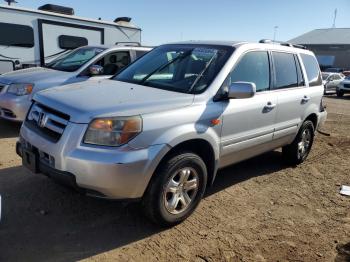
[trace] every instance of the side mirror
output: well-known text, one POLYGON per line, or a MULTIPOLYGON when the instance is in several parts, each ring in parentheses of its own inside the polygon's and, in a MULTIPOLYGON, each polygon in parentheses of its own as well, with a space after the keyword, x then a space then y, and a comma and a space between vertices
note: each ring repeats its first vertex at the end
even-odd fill
POLYGON ((89 71, 91 76, 95 76, 103 74, 103 73, 104 70, 102 66, 97 65, 93 65, 89 67, 89 71))
POLYGON ((234 82, 229 86, 228 97, 230 99, 237 99, 250 98, 254 96, 256 92, 256 87, 255 83, 249 82, 234 82))

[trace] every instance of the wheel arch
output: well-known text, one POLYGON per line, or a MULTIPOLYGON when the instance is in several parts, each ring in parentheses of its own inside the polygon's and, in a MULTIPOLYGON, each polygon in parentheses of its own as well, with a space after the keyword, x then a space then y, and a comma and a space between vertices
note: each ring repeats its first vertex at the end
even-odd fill
POLYGON ((208 181, 207 186, 212 184, 215 179, 216 174, 218 166, 218 157, 212 144, 208 140, 201 138, 195 138, 183 141, 182 141, 175 145, 171 147, 171 148, 162 158, 158 164, 153 175, 156 175, 157 171, 163 163, 173 156, 178 152, 189 151, 187 152, 192 152, 196 154, 202 158, 207 168, 208 176, 208 181))

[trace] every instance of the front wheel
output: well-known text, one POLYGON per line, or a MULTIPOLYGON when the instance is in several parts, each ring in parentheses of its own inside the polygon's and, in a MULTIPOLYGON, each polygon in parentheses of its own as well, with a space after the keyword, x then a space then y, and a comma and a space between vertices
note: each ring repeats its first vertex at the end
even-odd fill
POLYGON ((152 221, 163 226, 171 226, 180 223, 193 213, 204 195, 207 181, 207 169, 205 164, 199 156, 190 152, 182 152, 171 157, 162 164, 155 174, 143 198, 142 202, 145 213, 152 221))
POLYGON ((344 93, 343 91, 339 90, 338 91, 337 89, 336 94, 338 97, 343 97, 344 93))
POLYGON ((292 144, 286 146, 282 148, 282 152, 284 159, 288 164, 295 165, 299 164, 305 161, 311 149, 314 139, 314 127, 313 123, 309 120, 306 120, 302 125, 296 137, 292 143, 292 144))

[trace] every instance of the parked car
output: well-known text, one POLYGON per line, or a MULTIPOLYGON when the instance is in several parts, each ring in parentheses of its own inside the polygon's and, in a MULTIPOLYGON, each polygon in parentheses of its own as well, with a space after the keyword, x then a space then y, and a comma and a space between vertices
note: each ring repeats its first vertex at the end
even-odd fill
POLYGON ((152 49, 148 47, 124 46, 116 46, 109 48, 105 46, 86 46, 74 50, 58 58, 44 67, 30 68, 7 73, 0 76, 0 118, 15 121, 23 121, 31 104, 31 99, 34 94, 39 91, 56 86, 85 81, 91 79, 97 80, 110 77, 127 65, 152 49))
POLYGON ((350 76, 348 76, 337 86, 336 91, 336 93, 338 97, 342 97, 344 94, 349 93, 350 93, 350 76))
POLYGON ((315 131, 325 120, 327 114, 322 104, 323 88, 320 70, 314 54, 310 51, 284 44, 229 42, 186 42, 159 46, 126 68, 114 78, 97 82, 89 81, 43 91, 35 94, 30 111, 20 131, 20 138, 16 148, 26 167, 34 173, 42 173, 66 183, 90 195, 102 198, 119 199, 141 199, 146 214, 155 222, 164 225, 173 225, 186 219, 196 208, 202 198, 207 187, 214 182, 218 169, 281 147, 284 160, 293 165, 302 163, 310 152, 314 139, 315 131))
POLYGON ((326 94, 330 91, 336 92, 336 89, 338 85, 342 82, 345 77, 345 76, 339 73, 332 73, 322 72, 322 80, 324 88, 324 94, 326 94))
POLYGON ((344 70, 344 68, 328 68, 324 70, 324 72, 337 73, 342 73, 344 70))

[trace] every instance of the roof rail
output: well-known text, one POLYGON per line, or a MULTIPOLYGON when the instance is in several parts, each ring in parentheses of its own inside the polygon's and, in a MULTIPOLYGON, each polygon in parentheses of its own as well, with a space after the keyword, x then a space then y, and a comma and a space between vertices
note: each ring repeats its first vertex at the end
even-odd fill
POLYGON ((269 39, 263 39, 259 41, 259 43, 263 43, 278 44, 283 46, 294 47, 294 48, 307 49, 305 46, 297 44, 293 44, 288 42, 276 41, 269 39))
POLYGON ((116 42, 115 45, 130 46, 140 46, 142 45, 138 42, 116 42))

